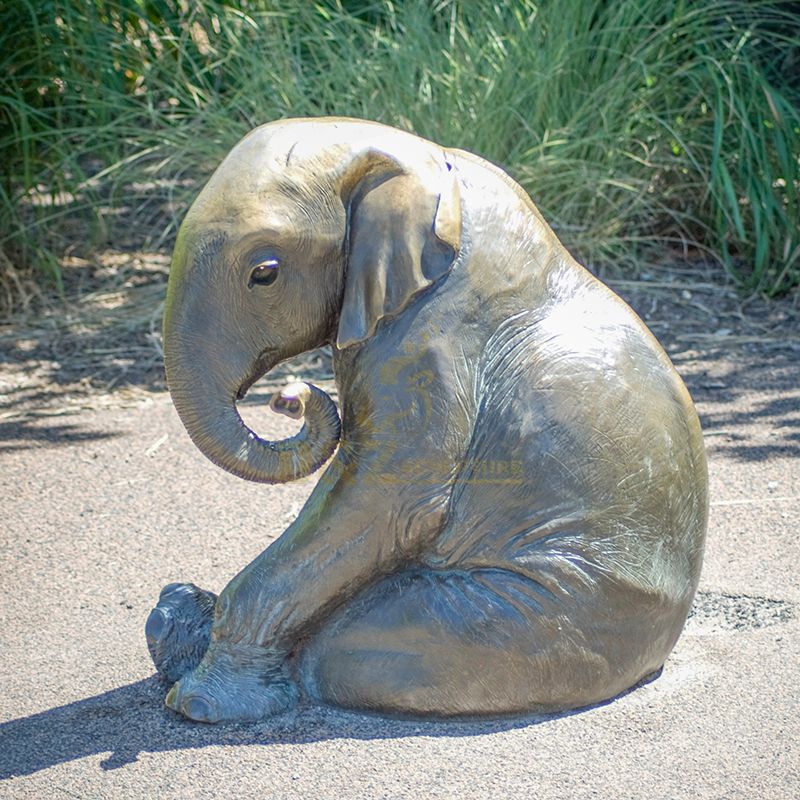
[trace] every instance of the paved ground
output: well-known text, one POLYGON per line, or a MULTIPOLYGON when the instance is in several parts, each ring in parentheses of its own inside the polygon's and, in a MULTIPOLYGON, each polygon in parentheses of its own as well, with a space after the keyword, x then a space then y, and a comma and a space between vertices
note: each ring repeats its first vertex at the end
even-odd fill
MULTIPOLYGON (((694 614, 660 678, 608 704, 557 718, 442 724, 389 720, 312 707, 258 725, 211 727, 188 723, 163 707, 165 689, 153 675, 142 626, 162 584, 186 579, 216 590, 285 528, 314 484, 312 479, 277 488, 251 485, 224 474, 202 458, 185 436, 166 394, 137 392, 128 405, 115 401, 66 416, 37 416, 35 399, 4 413, 0 423, 0 579, 0 797, 163 798, 490 798, 501 797, 596 798, 795 798, 800 796, 800 576, 800 350, 795 329, 763 348, 751 334, 730 328, 681 344, 681 333, 664 325, 670 349, 695 398, 703 419, 710 459, 712 508, 705 567, 694 614)), ((247 414, 264 434, 286 434, 288 424, 253 404, 247 414)), ((6 373, 6 394, 14 398, 13 371, 6 373)))

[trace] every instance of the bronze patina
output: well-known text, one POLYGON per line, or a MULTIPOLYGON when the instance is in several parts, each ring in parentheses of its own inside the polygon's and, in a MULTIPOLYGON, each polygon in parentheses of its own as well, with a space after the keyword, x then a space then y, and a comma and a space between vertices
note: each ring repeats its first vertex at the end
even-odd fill
POLYGON ((706 462, 700 426, 690 397, 664 351, 633 311, 570 256, 524 191, 500 169, 478 157, 375 123, 339 118, 283 120, 255 129, 231 151, 196 200, 181 227, 173 258, 163 325, 168 386, 181 419, 198 448, 216 464, 248 480, 274 484, 306 476, 333 457, 294 523, 216 596, 187 583, 166 587, 146 626, 155 665, 171 683, 167 706, 195 720, 257 719, 287 709, 301 693, 320 701, 354 709, 439 717, 557 711, 595 703, 616 695, 659 669, 677 641, 698 584, 707 518, 706 462), (302 432, 287 441, 265 441, 243 424, 235 404, 253 383, 280 361, 325 344, 331 344, 342 416, 326 393, 306 383, 294 384, 273 397, 273 410, 305 420, 302 432))

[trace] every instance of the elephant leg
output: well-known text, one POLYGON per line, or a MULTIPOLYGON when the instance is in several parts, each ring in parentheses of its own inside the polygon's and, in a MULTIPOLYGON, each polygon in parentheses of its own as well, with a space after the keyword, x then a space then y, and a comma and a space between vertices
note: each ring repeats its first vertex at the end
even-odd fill
POLYGON ((575 608, 557 610, 555 599, 530 580, 503 569, 439 572, 419 571, 384 580, 357 599, 309 644, 300 667, 308 694, 324 702, 349 708, 417 716, 469 716, 551 712, 588 705, 610 698, 660 669, 664 658, 651 653, 644 660, 625 648, 624 640, 638 633, 634 620, 622 622, 624 637, 605 629, 599 638, 590 626, 603 627, 593 615, 593 600, 587 598, 575 608))
POLYGON ((145 626, 145 631, 148 648, 157 670, 169 682, 175 682, 199 664, 209 645, 214 606, 218 596, 189 583, 174 583, 162 588, 157 606, 151 611, 145 626))

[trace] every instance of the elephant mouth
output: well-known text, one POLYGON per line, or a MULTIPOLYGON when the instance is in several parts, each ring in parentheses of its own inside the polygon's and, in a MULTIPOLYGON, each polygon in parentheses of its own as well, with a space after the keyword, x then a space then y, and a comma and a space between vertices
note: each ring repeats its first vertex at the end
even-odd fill
POLYGON ((251 386, 279 363, 277 356, 272 349, 266 349, 260 353, 255 360, 251 369, 235 393, 234 400, 238 402, 244 399, 251 386))

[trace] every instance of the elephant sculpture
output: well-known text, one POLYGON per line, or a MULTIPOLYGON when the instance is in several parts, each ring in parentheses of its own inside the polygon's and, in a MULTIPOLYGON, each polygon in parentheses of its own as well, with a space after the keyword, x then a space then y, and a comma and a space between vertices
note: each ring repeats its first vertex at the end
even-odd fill
POLYGON ((682 630, 699 580, 707 517, 707 471, 700 424, 688 393, 662 348, 632 310, 569 255, 525 192, 499 168, 478 157, 380 124, 344 118, 286 119, 257 128, 235 146, 205 186, 183 221, 174 250, 164 318, 164 351, 169 391, 192 440, 214 463, 247 480, 274 484, 307 476, 333 457, 298 516, 284 533, 216 595, 189 584, 168 585, 146 623, 147 642, 158 670, 172 683, 165 704, 189 718, 208 722, 261 718, 288 709, 301 696, 342 707, 395 714, 440 717, 545 713, 593 704, 614 696, 659 671, 682 630), (342 415, 326 393, 302 382, 273 395, 272 410, 305 420, 301 432, 285 441, 265 441, 244 424, 235 405, 253 383, 284 359, 330 343, 342 415))

